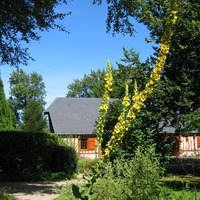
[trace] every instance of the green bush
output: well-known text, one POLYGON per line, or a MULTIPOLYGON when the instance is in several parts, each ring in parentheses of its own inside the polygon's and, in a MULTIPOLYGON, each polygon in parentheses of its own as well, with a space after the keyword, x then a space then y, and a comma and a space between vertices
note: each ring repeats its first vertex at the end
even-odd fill
POLYGON ((6 193, 6 191, 0 190, 0 200, 14 200, 14 198, 6 193))
POLYGON ((140 147, 135 152, 135 156, 130 160, 122 158, 115 159, 113 162, 107 162, 103 164, 99 170, 99 175, 94 174, 91 179, 87 179, 87 184, 80 186, 73 185, 72 188, 74 196, 83 199, 93 199, 98 200, 109 199, 118 200, 125 199, 149 200, 160 199, 162 190, 157 186, 157 184, 161 170, 159 163, 159 159, 155 155, 155 151, 152 149, 148 149, 148 151, 143 151, 140 147))
POLYGON ((0 165, 2 170, 4 171, 0 173, 1 179, 12 180, 36 180, 43 179, 45 173, 48 172, 50 173, 63 172, 67 174, 73 174, 77 167, 77 156, 74 148, 66 146, 65 147, 57 135, 43 132, 30 132, 9 131, 5 132, 0 132, 0 165))
POLYGON ((110 162, 106 163, 102 171, 102 177, 93 185, 92 190, 96 195, 95 199, 142 199, 140 200, 149 199, 156 199, 159 195, 157 185, 157 180, 159 179, 159 175, 161 171, 159 165, 159 161, 155 155, 153 149, 148 149, 150 150, 144 152, 139 148, 135 153, 135 157, 129 160, 121 158, 119 159, 115 159, 112 163, 110 162))
POLYGON ((75 173, 71 174, 69 174, 65 172, 56 172, 52 173, 50 172, 46 172, 42 174, 41 179, 45 181, 54 181, 67 180, 65 179, 69 180, 73 178, 75 178, 76 174, 75 173))
POLYGON ((92 171, 94 171, 92 170, 96 167, 96 163, 100 160, 96 159, 89 159, 91 160, 87 159, 79 159, 78 162, 78 167, 80 171, 80 173, 83 173, 87 172, 85 173, 92 171))

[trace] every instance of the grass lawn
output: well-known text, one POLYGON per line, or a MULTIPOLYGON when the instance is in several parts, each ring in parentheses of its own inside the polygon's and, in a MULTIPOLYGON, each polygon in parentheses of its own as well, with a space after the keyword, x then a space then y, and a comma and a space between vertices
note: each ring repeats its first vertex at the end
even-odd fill
POLYGON ((164 190, 166 190, 166 192, 172 193, 172 199, 182 200, 200 200, 200 177, 199 177, 188 175, 183 176, 179 175, 169 175, 165 177, 164 177, 159 181, 159 185, 163 187, 164 190))

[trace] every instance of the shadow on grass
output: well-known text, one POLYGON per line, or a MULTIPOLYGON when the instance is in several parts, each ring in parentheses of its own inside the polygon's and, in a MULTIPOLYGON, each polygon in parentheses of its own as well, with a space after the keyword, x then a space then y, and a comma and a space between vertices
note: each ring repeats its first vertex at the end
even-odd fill
POLYGON ((177 176, 178 175, 174 176, 173 175, 171 176, 166 177, 161 180, 160 179, 160 184, 174 190, 174 191, 178 191, 183 190, 187 188, 189 190, 195 190, 195 187, 198 190, 200 190, 200 177, 190 176, 191 175, 182 176, 184 175, 180 176, 181 175, 177 176))

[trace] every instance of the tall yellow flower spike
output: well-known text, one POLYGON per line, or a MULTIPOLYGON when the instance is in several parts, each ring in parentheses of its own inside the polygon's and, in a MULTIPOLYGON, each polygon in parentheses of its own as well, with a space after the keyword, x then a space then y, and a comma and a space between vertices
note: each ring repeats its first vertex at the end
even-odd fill
POLYGON ((144 105, 144 102, 152 92, 156 84, 160 79, 161 77, 161 73, 170 48, 170 43, 172 35, 172 25, 175 24, 177 17, 176 15, 178 10, 178 6, 176 2, 172 7, 172 9, 166 19, 166 28, 164 32, 163 36, 161 40, 160 49, 158 54, 158 58, 153 70, 153 72, 150 77, 149 81, 146 85, 144 90, 143 90, 139 95, 137 90, 135 90, 135 93, 132 99, 135 102, 129 110, 127 116, 125 116, 125 111, 129 104, 128 100, 129 100, 127 93, 128 93, 128 89, 127 91, 128 86, 126 86, 126 89, 125 96, 122 103, 124 106, 124 108, 119 118, 119 120, 115 127, 110 140, 107 145, 103 159, 103 160, 108 157, 109 157, 112 152, 114 152, 116 147, 120 142, 124 136, 124 132, 127 131, 133 120, 135 119, 136 115, 144 105))
POLYGON ((110 99, 109 92, 112 91, 112 88, 111 88, 113 80, 112 74, 112 70, 111 65, 109 60, 107 60, 107 72, 105 76, 105 82, 106 82, 105 86, 105 90, 103 95, 102 96, 101 106, 99 111, 100 115, 98 125, 97 123, 97 127, 96 136, 98 141, 99 141, 98 143, 100 151, 99 154, 101 154, 101 150, 102 136, 104 127, 105 119, 106 114, 108 109, 109 99, 110 99))
POLYGON ((125 89, 125 95, 122 102, 123 106, 124 106, 120 115, 118 119, 118 123, 115 125, 114 130, 111 137, 110 141, 107 144, 107 148, 105 150, 104 158, 109 156, 111 152, 113 152, 116 146, 117 146, 121 143, 123 136, 124 138, 124 133, 126 130, 127 125, 128 127, 128 121, 126 119, 126 115, 127 109, 130 104, 129 101, 130 101, 129 96, 129 91, 128 84, 126 84, 125 89))

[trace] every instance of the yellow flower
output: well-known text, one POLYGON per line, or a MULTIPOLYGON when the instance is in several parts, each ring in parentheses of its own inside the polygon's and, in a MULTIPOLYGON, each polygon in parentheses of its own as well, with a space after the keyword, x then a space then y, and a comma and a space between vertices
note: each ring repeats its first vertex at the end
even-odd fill
POLYGON ((148 87, 150 88, 146 88, 143 92, 147 95, 150 95, 152 93, 153 89, 153 87, 148 87))
POLYGON ((135 94, 132 98, 132 99, 135 103, 138 99, 138 94, 135 94))
POLYGON ((118 120, 119 122, 122 118, 121 114, 118 118, 118 120))
POLYGON ((136 116, 135 113, 128 113, 127 117, 134 120, 136 116))
POLYGON ((133 106, 133 109, 137 109, 136 110, 140 109, 139 103, 138 105, 136 102, 133 106))
MULTIPOLYGON (((175 15, 177 14, 177 10, 175 10, 171 12, 174 16, 175 15)), ((177 6, 177 5, 178 4, 174 5, 177 6)), ((177 17, 176 16, 176 18, 177 18, 177 17)))
MULTIPOLYGON (((105 150, 105 156, 109 156, 110 152, 114 152, 114 148, 118 145, 118 140, 120 144, 120 142, 124 136, 125 130, 128 131, 128 129, 134 119, 135 119, 137 112, 140 112, 141 107, 144 105, 144 102, 147 98, 152 92, 157 82, 161 77, 160 73, 163 69, 164 64, 168 53, 169 51, 169 44, 172 36, 171 25, 175 23, 177 16, 176 17, 177 11, 177 7, 178 7, 177 3, 175 3, 172 8, 172 10, 169 14, 166 20, 166 28, 162 38, 161 39, 160 49, 159 51, 158 58, 155 65, 149 81, 146 85, 144 91, 139 94, 138 93, 137 88, 137 84, 136 86, 135 93, 132 98, 134 102, 133 106, 130 108, 126 117, 125 116, 126 107, 130 106, 128 95, 128 85, 126 85, 125 94, 125 96, 122 103, 124 106, 123 110, 119 118, 118 117, 119 122, 116 125, 112 134, 111 139, 108 143, 108 147, 110 147, 105 150)), ((109 95, 108 94, 108 91, 111 91, 112 81, 112 77, 110 76, 111 66, 109 62, 108 63, 108 75, 106 75, 106 83, 105 90, 106 88, 105 94, 109 95)), ((101 108, 107 111, 106 108, 101 108)))
POLYGON ((109 149, 105 149, 105 154, 106 156, 109 155, 110 151, 109 149))
POLYGON ((153 69, 153 73, 155 74, 160 73, 159 67, 158 69, 157 67, 153 69))
POLYGON ((127 107, 131 104, 128 102, 122 102, 122 104, 126 107, 127 107))
POLYGON ((113 136, 112 134, 111 139, 113 139, 114 141, 115 137, 114 134, 113 136))
POLYGON ((124 119, 121 123, 123 126, 125 123, 124 119))
POLYGON ((120 131, 119 127, 118 129, 117 127, 115 130, 116 133, 119 133, 120 131))
POLYGON ((142 93, 141 98, 141 99, 143 102, 147 99, 147 95, 143 95, 142 93))
POLYGON ((159 80, 161 76, 158 74, 153 74, 152 78, 157 81, 159 80))
POLYGON ((109 87, 108 84, 106 84, 105 87, 106 91, 109 87))
POLYGON ((111 87, 113 85, 111 81, 107 83, 109 84, 108 85, 111 87))
POLYGON ((123 100, 124 101, 129 101, 129 97, 127 96, 125 96, 123 100))
MULTIPOLYGON (((146 88, 147 87, 150 85, 154 85, 156 83, 151 79, 148 86, 148 84, 146 84, 146 88)), ((150 78, 152 78, 153 75, 151 74, 150 78)))
POLYGON ((108 81, 109 80, 109 76, 107 72, 105 76, 105 81, 108 81))
POLYGON ((175 16, 176 17, 172 20, 172 24, 175 24, 176 22, 177 17, 175 16))

